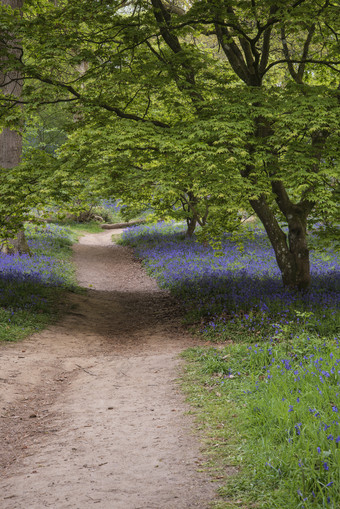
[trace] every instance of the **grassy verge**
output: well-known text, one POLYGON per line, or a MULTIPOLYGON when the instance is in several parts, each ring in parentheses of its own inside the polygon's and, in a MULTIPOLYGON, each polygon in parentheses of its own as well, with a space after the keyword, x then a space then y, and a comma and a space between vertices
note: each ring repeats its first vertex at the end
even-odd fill
POLYGON ((0 341, 14 341, 22 339, 28 335, 41 329, 57 317, 58 303, 62 295, 66 290, 73 291, 77 289, 74 269, 71 262, 71 246, 76 237, 69 228, 65 228, 50 224, 42 227, 27 225, 26 234, 33 255, 0 255, 0 341))
POLYGON ((232 344, 222 348, 198 348, 187 351, 184 355, 188 362, 184 382, 184 387, 190 401, 196 409, 198 419, 208 439, 212 464, 219 465, 222 472, 226 464, 237 466, 239 473, 227 479, 221 493, 226 500, 217 507, 223 508, 239 507, 240 502, 244 507, 279 508, 291 509, 328 507, 334 509, 340 506, 340 485, 339 372, 340 358, 338 341, 327 341, 315 336, 299 336, 285 342, 260 342, 255 345, 232 344))

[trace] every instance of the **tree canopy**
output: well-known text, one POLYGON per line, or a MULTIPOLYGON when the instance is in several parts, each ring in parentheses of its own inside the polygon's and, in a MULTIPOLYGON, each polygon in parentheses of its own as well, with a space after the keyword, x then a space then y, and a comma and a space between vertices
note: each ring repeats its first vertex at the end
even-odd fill
POLYGON ((36 109, 50 105, 67 107, 73 121, 68 123, 69 136, 57 159, 37 151, 16 172, 25 184, 35 175, 34 192, 39 202, 41 185, 65 196, 84 181, 90 180, 108 195, 115 194, 133 202, 145 201, 173 211, 182 202, 186 219, 199 219, 212 234, 226 228, 235 228, 241 220, 241 211, 255 212, 263 223, 274 249, 284 284, 305 289, 310 283, 307 229, 317 224, 320 231, 331 231, 338 219, 339 177, 339 1, 322 0, 241 0, 185 1, 150 0, 90 2, 83 0, 26 0, 21 14, 1 6, 1 27, 21 42, 22 52, 15 54, 4 38, 0 44, 0 59, 3 76, 15 68, 24 82, 23 96, 19 97, 3 95, 1 101, 3 125, 28 118, 36 109))

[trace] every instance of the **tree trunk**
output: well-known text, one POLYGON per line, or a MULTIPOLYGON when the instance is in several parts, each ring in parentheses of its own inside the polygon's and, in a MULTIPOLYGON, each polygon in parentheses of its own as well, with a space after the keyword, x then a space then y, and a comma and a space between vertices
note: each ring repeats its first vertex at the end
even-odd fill
POLYGON ((192 218, 187 218, 187 230, 185 236, 188 237, 192 237, 194 233, 197 223, 196 217, 190 217, 192 218))
POLYGON ((187 225, 186 237, 192 237, 195 231, 197 225, 200 225, 202 227, 206 225, 209 209, 208 202, 209 201, 205 200, 205 211, 202 213, 198 210, 199 200, 192 191, 186 191, 181 200, 183 209, 187 215, 186 221, 187 225))
MULTIPOLYGON (((302 290, 309 287, 311 281, 309 255, 307 240, 307 218, 314 206, 313 202, 306 200, 302 200, 298 203, 292 202, 281 180, 275 180, 276 171, 278 164, 276 153, 272 152, 272 159, 271 163, 273 176, 271 182, 272 191, 279 209, 286 219, 288 227, 288 235, 282 230, 273 212, 269 206, 265 196, 249 200, 252 207, 264 226, 275 253, 276 259, 281 273, 284 286, 302 290)), ((256 136, 262 144, 273 133, 269 122, 264 118, 260 116, 256 120, 256 136)), ((253 169, 250 164, 240 175, 255 184, 257 179, 251 175, 253 169)), ((321 158, 321 146, 318 138, 316 143, 312 143, 313 156, 321 158)), ((254 151, 254 146, 248 146, 250 156, 254 151)), ((313 171, 317 170, 313 166, 313 171)))
POLYGON ((1 251, 5 254, 30 254, 30 250, 23 230, 20 230, 16 235, 16 236, 17 237, 6 240, 4 244, 3 243, 1 247, 1 251))
POLYGON ((286 286, 295 286, 300 290, 308 288, 311 281, 310 269, 309 252, 307 242, 306 221, 301 219, 296 213, 289 221, 288 226, 288 242, 292 260, 292 269, 286 277, 288 279, 283 281, 286 286))
MULTIPOLYGON (((4 169, 9 169, 18 165, 21 161, 22 147, 22 135, 16 131, 9 128, 4 128, 0 135, 0 167, 4 169)), ((0 70, 0 84, 3 93, 20 97, 22 89, 22 81, 19 72, 13 71, 2 73, 0 70)), ((14 238, 8 240, 1 248, 2 252, 9 253, 30 253, 30 251, 23 231, 19 231, 14 238)), ((19 57, 21 50, 17 40, 11 40, 11 34, 5 34, 5 44, 14 48, 9 51, 19 57)), ((23 4, 23 0, 0 0, 2 5, 6 5, 14 9, 22 9, 23 4)))
POLYGON ((21 159, 22 147, 22 136, 15 131, 8 128, 4 128, 0 135, 0 164, 1 168, 8 169, 13 167, 19 164, 21 159))
POLYGON ((311 280, 310 273, 309 252, 307 244, 306 223, 305 217, 306 211, 302 213, 300 209, 296 207, 297 210, 292 210, 287 214, 288 228, 288 237, 280 227, 274 214, 267 203, 265 197, 261 197, 257 199, 250 200, 251 205, 263 224, 275 253, 276 259, 281 273, 284 286, 301 290, 308 288, 311 280))
MULTIPOLYGON (((16 131, 9 128, 4 128, 0 135, 0 166, 6 169, 14 167, 20 163, 22 151, 22 135, 16 131)), ((15 70, 2 72, 0 67, 0 85, 2 92, 19 98, 22 91, 22 80, 19 72, 15 70)), ((2 36, 5 41, 0 43, 5 47, 7 46, 9 52, 17 57, 20 57, 21 50, 20 45, 15 39, 11 41, 11 34, 5 32, 2 36)), ((0 0, 1 5, 9 6, 13 9, 22 9, 23 4, 23 0, 0 0)), ((2 62, 6 64, 6 57, 2 57, 2 62)))

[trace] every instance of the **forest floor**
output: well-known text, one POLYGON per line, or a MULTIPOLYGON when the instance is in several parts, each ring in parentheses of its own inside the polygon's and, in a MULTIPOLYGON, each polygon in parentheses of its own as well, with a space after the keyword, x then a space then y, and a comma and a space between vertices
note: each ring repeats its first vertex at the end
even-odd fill
POLYGON ((62 319, 57 323, 19 343, 10 343, 0 346, 0 509, 85 509, 95 507, 102 509, 168 509, 209 508, 218 487, 204 470, 198 435, 194 431, 194 423, 177 382, 180 351, 197 343, 181 327, 179 309, 169 294, 159 289, 155 281, 148 277, 129 249, 111 242, 112 230, 97 234, 87 234, 73 247, 79 285, 87 289, 83 294, 69 293, 62 304, 62 319))

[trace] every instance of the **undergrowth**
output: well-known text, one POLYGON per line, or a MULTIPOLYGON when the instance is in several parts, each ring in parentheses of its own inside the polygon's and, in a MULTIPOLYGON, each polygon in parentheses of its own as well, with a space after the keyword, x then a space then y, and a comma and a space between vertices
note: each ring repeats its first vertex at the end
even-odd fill
POLYGON ((32 255, 10 255, 0 254, 0 341, 15 341, 43 328, 57 316, 58 303, 62 294, 67 290, 75 291, 77 288, 74 269, 71 260, 71 251, 70 247, 76 238, 70 229, 51 224, 40 226, 28 224, 26 228, 27 239, 32 255))
POLYGON ((254 345, 231 344, 222 348, 196 348, 185 351, 184 356, 188 362, 186 372, 183 378, 185 390, 191 403, 195 407, 198 421, 208 437, 211 461, 220 465, 222 471, 232 463, 239 472, 226 479, 220 493, 226 501, 217 507, 232 508, 237 500, 246 507, 277 508, 294 509, 301 508, 310 509, 325 507, 335 509, 340 506, 340 453, 339 402, 340 358, 338 340, 326 341, 316 336, 293 337, 289 344, 282 342, 260 342, 254 345))

